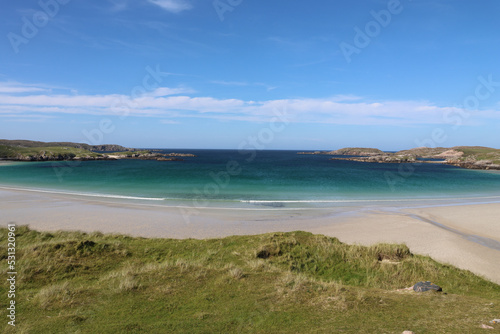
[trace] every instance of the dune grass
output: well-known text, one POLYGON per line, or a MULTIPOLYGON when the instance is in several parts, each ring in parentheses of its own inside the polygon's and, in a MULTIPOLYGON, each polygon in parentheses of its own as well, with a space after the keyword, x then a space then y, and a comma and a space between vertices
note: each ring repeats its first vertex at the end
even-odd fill
MULTIPOLYGON (((89 234, 77 232, 38 232, 21 225, 17 231, 18 308, 16 329, 10 327, 5 319, 0 326, 1 333, 400 333, 404 330, 412 330, 417 333, 483 333, 480 325, 500 316, 500 287, 466 271, 438 263, 429 258, 412 254, 406 246, 382 244, 369 247, 343 244, 336 239, 304 232, 276 233, 252 236, 236 236, 220 239, 198 240, 146 239, 117 235, 89 234), (423 280, 430 280, 443 287, 444 293, 415 293, 397 290, 423 280)), ((6 277, 6 229, 0 229, 1 273, 6 277)), ((0 299, 0 308, 6 309, 7 297, 0 299)), ((6 285, 2 285, 0 295, 6 297, 6 285)))

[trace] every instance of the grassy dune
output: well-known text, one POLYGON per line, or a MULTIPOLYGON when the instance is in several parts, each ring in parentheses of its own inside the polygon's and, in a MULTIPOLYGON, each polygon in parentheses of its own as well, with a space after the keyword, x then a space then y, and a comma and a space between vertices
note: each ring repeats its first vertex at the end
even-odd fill
MULTIPOLYGON (((251 236, 235 236, 222 239, 196 240, 145 239, 116 235, 90 234, 73 232, 44 233, 17 227, 18 315, 15 331, 4 319, 0 326, 1 333, 291 333, 400 333, 404 330, 412 330, 417 333, 482 333, 481 324, 500 316, 500 286, 482 279, 469 272, 438 263, 429 258, 411 254, 406 246, 381 244, 371 247, 354 246, 341 243, 337 239, 303 232, 279 233, 251 236), (411 286, 420 280, 430 280, 442 286, 445 293, 415 293, 395 290, 411 286)), ((6 277, 7 229, 1 229, 1 272, 6 277)), ((5 283, 0 290, 0 307, 5 310, 7 306, 5 283)))

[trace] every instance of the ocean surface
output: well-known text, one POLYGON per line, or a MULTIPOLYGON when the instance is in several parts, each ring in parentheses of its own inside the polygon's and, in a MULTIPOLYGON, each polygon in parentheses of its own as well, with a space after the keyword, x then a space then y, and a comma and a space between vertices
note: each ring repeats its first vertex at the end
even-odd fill
POLYGON ((0 186, 5 188, 30 189, 34 191, 69 194, 91 199, 104 199, 170 206, 215 207, 260 207, 279 208, 326 207, 392 202, 427 203, 439 203, 443 201, 482 202, 500 202, 500 172, 470 170, 439 164, 378 164, 329 160, 333 156, 321 155, 298 155, 296 151, 185 150, 164 150, 163 153, 179 152, 196 154, 182 161, 124 160, 111 161, 55 162, 35 162, 0 165, 0 186))

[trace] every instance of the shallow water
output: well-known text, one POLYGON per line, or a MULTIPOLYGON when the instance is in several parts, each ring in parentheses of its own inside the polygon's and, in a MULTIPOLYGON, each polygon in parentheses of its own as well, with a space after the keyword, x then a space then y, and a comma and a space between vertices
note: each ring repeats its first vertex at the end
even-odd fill
MULTIPOLYGON (((0 166, 0 185, 17 188, 28 188, 42 191, 77 194, 91 198, 104 198, 170 206, 229 207, 291 208, 348 206, 353 205, 373 206, 396 202, 428 205, 453 200, 463 202, 495 202, 500 200, 500 174, 484 171, 468 170, 440 164, 377 164, 347 161, 329 160, 333 156, 317 155, 297 155, 295 151, 246 151, 240 152, 233 150, 183 150, 178 152, 194 153, 198 157, 177 161, 123 160, 111 161, 57 162, 34 162, 0 166)), ((176 151, 166 149, 166 153, 176 151)))

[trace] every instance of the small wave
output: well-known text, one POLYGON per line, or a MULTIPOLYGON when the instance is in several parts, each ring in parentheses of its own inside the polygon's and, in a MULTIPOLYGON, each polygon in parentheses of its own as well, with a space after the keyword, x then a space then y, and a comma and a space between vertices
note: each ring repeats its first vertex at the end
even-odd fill
POLYGON ((119 195, 105 194, 83 193, 65 192, 49 190, 34 189, 20 188, 0 187, 0 189, 8 190, 21 191, 25 191, 41 193, 57 194, 64 195, 80 196, 87 197, 109 198, 120 199, 141 200, 152 201, 162 201, 167 199, 165 198, 157 198, 143 197, 129 196, 119 195))

